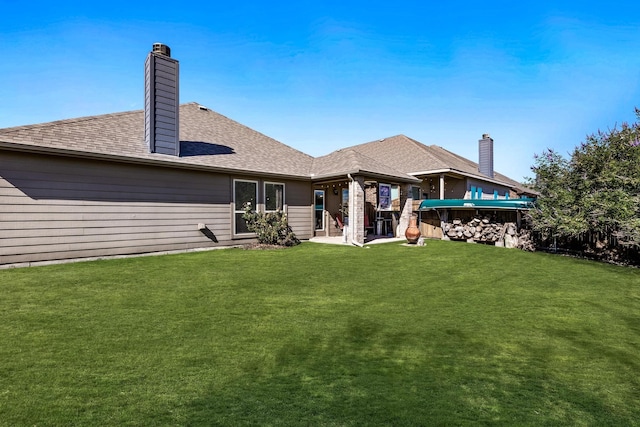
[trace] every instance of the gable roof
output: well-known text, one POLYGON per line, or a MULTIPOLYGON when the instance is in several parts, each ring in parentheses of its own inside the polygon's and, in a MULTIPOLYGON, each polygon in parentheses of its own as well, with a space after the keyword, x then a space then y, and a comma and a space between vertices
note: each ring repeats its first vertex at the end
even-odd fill
POLYGON ((495 172, 493 178, 480 173, 477 163, 451 152, 437 145, 428 146, 404 135, 390 137, 349 147, 358 152, 385 163, 409 175, 417 176, 448 171, 515 188, 519 190, 526 190, 523 185, 502 174, 495 172))
POLYGON ((7 148, 135 162, 220 170, 231 172, 275 175, 309 179, 313 157, 262 134, 211 110, 194 103, 180 105, 180 135, 181 157, 150 153, 144 140, 144 114, 142 110, 86 117, 25 126, 0 129, 0 146, 7 148))
POLYGON ((380 161, 365 155, 351 148, 348 148, 335 151, 325 156, 314 159, 312 171, 312 179, 319 179, 343 177, 349 174, 357 174, 366 175, 373 178, 390 179, 403 182, 419 182, 419 179, 415 178, 380 161))
MULTIPOLYGON (((452 169, 464 172, 470 175, 477 176, 483 179, 490 180, 492 179, 479 171, 479 166, 477 163, 465 158, 442 147, 434 145, 426 147, 432 150, 434 154, 441 158, 444 162, 449 162, 450 165, 454 165, 452 169)), ((531 191, 527 189, 520 183, 494 170, 494 176, 493 180, 502 183, 506 184, 518 189, 531 191)))
POLYGON ((449 167, 445 163, 428 151, 426 146, 413 139, 403 135, 395 136, 353 146, 349 148, 379 161, 383 161, 390 166, 398 170, 408 173, 424 170, 426 165, 430 165, 430 168, 437 169, 449 167))

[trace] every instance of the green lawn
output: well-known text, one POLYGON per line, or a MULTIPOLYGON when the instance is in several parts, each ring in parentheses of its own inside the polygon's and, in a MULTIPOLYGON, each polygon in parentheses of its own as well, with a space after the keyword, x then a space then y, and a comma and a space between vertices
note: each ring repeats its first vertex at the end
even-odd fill
POLYGON ((0 270, 0 425, 97 425, 392 425, 640 425, 640 270, 544 254, 452 242, 428 241, 426 247, 410 247, 394 243, 363 248, 306 243, 290 249, 264 251, 233 249, 168 256, 136 258, 19 269, 0 270))

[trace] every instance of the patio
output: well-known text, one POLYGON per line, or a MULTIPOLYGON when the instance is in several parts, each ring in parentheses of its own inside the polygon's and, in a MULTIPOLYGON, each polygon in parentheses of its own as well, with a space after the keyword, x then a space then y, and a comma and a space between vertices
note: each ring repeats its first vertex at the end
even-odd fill
MULTIPOLYGON (((311 242, 327 244, 350 245, 353 243, 344 240, 346 239, 342 236, 316 236, 308 240, 311 242)), ((378 236, 372 235, 374 236, 367 236, 364 243, 366 245, 370 244, 374 244, 394 242, 405 242, 408 240, 404 237, 394 237, 378 236)))

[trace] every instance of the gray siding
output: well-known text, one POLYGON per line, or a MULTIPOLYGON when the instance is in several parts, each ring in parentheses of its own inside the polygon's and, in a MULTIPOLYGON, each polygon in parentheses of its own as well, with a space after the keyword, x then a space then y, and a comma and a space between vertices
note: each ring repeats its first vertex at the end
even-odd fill
MULTIPOLYGON (((202 172, 7 152, 0 152, 0 264, 24 263, 37 261, 139 253, 232 245, 248 241, 234 240, 232 234, 232 180, 228 175, 202 172), (205 223, 217 241, 213 241, 198 230, 198 223, 205 223)), ((303 239, 310 238, 312 224, 310 220, 311 186, 308 182, 286 182, 286 193, 290 222, 295 232, 303 239)))
POLYGON ((466 180, 445 176, 445 199, 459 199, 464 198, 466 190, 466 180))
MULTIPOLYGON (((444 199, 451 199, 464 198, 466 190, 466 179, 457 178, 450 176, 445 176, 444 195, 444 199)), ((423 179, 423 183, 427 182, 426 189, 423 185, 423 194, 428 194, 428 198, 433 199, 440 199, 440 179, 438 174, 433 176, 430 176, 423 179)))
POLYGON ((313 215, 313 206, 312 202, 313 196, 313 190, 311 184, 307 182, 295 181, 285 181, 287 210, 288 222, 292 229, 296 234, 298 238, 303 240, 310 239, 314 234, 313 226, 314 222, 313 215))
POLYGON ((510 188, 508 187, 482 181, 471 179, 467 179, 467 190, 464 197, 472 198, 471 191, 470 192, 471 186, 476 187, 476 192, 478 188, 482 188, 482 194, 483 198, 488 199, 493 199, 494 195, 494 191, 498 190, 498 194, 500 198, 504 198, 506 193, 510 193, 510 188))
POLYGON ((479 172, 491 178, 495 177, 494 176, 493 153, 493 139, 487 136, 479 141, 479 172))
POLYGON ((151 52, 148 56, 145 65, 145 139, 150 152, 180 156, 179 132, 179 120, 178 116, 179 106, 179 62, 167 56, 151 52))

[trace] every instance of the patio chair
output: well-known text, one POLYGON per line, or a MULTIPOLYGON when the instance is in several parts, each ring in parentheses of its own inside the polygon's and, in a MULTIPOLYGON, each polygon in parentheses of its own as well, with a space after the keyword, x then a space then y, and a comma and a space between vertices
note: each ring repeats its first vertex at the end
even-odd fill
POLYGON ((375 234, 375 228, 373 224, 369 219, 368 214, 365 213, 364 217, 365 233, 366 231, 365 235, 368 235, 369 231, 370 231, 372 235, 375 234))

